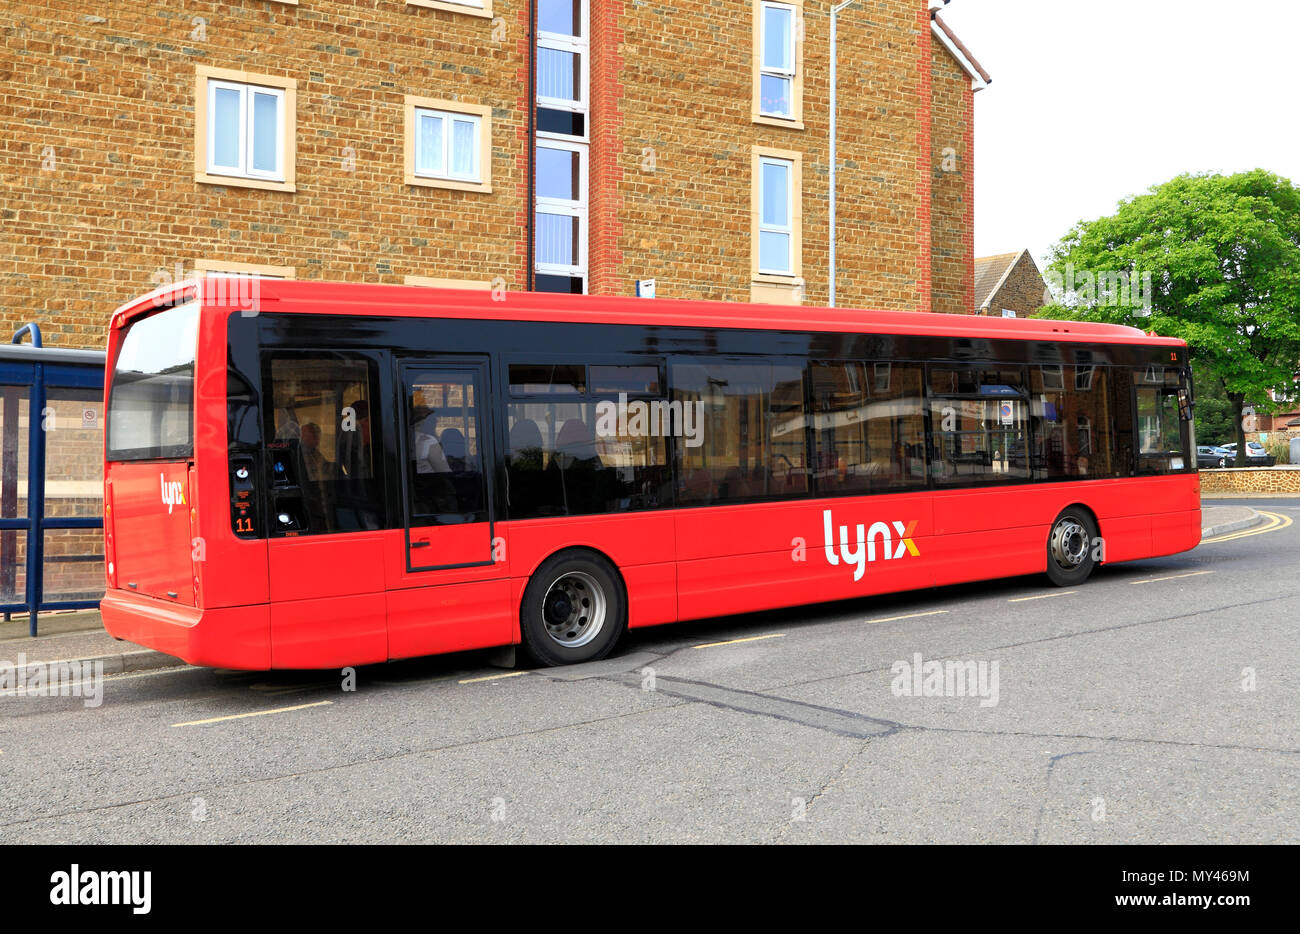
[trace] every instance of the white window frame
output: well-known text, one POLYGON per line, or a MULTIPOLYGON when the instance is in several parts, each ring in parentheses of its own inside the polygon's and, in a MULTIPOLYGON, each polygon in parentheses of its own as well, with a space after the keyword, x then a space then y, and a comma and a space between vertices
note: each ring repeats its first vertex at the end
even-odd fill
POLYGON ((483 193, 492 193, 492 108, 487 105, 406 95, 404 99, 404 182, 408 185, 442 188, 483 193), (444 119, 443 150, 443 173, 417 171, 417 157, 420 117, 424 112, 444 119), (452 123, 455 119, 473 123, 476 131, 474 177, 451 174, 452 123))
POLYGON ((539 134, 535 147, 549 148, 577 153, 579 157, 579 196, 576 200, 552 198, 535 195, 535 212, 578 218, 578 263, 571 265, 540 263, 534 258, 535 271, 542 274, 583 278, 585 291, 588 264, 589 148, 588 144, 560 137, 555 134, 539 134))
POLYGON ((590 91, 590 29, 589 0, 581 0, 580 17, 580 37, 538 30, 536 47, 577 54, 580 62, 578 96, 576 101, 543 96, 539 90, 536 106, 585 114, 589 111, 590 91))
POLYGON ((589 144, 555 134, 538 134, 538 139, 534 142, 535 147, 573 152, 579 155, 579 180, 578 197, 574 199, 561 199, 535 195, 535 201, 538 206, 547 205, 559 207, 584 207, 588 204, 589 192, 589 144))
POLYGON ((417 106, 413 108, 414 125, 412 129, 414 150, 412 172, 418 177, 477 184, 482 183, 482 116, 417 106), (420 169, 421 143, 421 121, 427 117, 440 119, 443 123, 441 154, 442 173, 420 169), (469 174, 457 174, 453 168, 453 124, 458 121, 469 123, 473 128, 472 168, 469 174))
POLYGON ((758 221, 759 241, 756 245, 758 252, 758 272, 762 275, 792 277, 796 276, 796 265, 794 253, 796 239, 794 234, 795 216, 794 196, 796 167, 793 160, 767 155, 758 156, 759 176, 756 180, 758 188, 758 221), (764 222, 764 200, 766 193, 763 181, 763 169, 764 165, 778 165, 786 168, 787 186, 787 224, 783 226, 764 222), (762 266, 762 233, 775 233, 784 234, 788 236, 787 269, 774 269, 762 266))
POLYGON ((534 211, 548 215, 556 215, 564 217, 577 217, 577 264, 565 265, 557 263, 538 263, 534 251, 533 268, 544 276, 582 277, 582 289, 586 290, 586 270, 588 231, 589 162, 590 148, 588 144, 558 137, 554 134, 548 134, 542 137, 540 133, 533 146, 578 153, 578 197, 575 201, 564 198, 544 198, 540 195, 534 195, 534 211))
POLYGON ((759 58, 758 63, 760 90, 757 106, 761 116, 788 121, 798 120, 798 106, 796 96, 796 83, 798 75, 798 53, 799 9, 793 4, 768 0, 761 0, 759 16, 759 58), (790 64, 788 69, 767 67, 762 59, 766 51, 766 14, 769 9, 777 9, 789 12, 791 19, 790 43, 788 48, 790 64), (788 79, 790 83, 790 113, 785 113, 770 111, 762 109, 761 83, 763 75, 788 79))
POLYGON ((281 88, 210 78, 207 82, 207 174, 280 182, 285 182, 285 149, 284 145, 287 117, 287 97, 285 89, 281 88), (234 167, 215 164, 217 134, 215 101, 218 90, 232 90, 239 93, 239 165, 234 167), (274 171, 256 170, 252 164, 254 112, 252 97, 255 93, 273 97, 276 101, 276 133, 275 144, 276 166, 274 171))

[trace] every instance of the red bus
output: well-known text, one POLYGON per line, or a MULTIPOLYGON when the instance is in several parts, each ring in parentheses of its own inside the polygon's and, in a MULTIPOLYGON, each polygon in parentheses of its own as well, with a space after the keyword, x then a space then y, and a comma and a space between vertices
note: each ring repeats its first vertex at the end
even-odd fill
POLYGON ((544 664, 565 664, 603 657, 629 628, 1045 571, 1056 585, 1080 584, 1098 564, 1173 554, 1199 544, 1200 514, 1186 345, 1115 325, 907 313, 270 280, 206 279, 162 288, 118 309, 111 321, 106 387, 105 514, 107 590, 101 612, 110 634, 202 665, 246 669, 335 667, 519 643, 544 664))

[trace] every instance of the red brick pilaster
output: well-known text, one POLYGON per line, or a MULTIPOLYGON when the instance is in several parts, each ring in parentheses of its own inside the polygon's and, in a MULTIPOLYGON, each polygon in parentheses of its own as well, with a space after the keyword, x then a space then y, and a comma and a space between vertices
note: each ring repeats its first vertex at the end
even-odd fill
POLYGON ((917 24, 918 28, 917 68, 918 72, 918 104, 916 114, 916 154, 917 184, 916 188, 917 286, 916 309, 922 311, 930 311, 932 304, 932 134, 931 130, 932 110, 932 35, 928 3, 918 0, 917 24))
POLYGON ((634 286, 626 279, 621 248, 622 224, 620 218, 625 161, 639 156, 624 152, 622 103, 623 97, 623 57, 619 50, 623 39, 624 0, 591 0, 590 120, 588 290, 592 294, 630 294, 634 286))

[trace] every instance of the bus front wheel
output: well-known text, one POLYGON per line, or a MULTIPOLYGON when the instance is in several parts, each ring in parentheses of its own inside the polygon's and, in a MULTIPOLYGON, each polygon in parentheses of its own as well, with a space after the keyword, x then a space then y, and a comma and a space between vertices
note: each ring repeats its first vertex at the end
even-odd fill
POLYGON ((1070 507, 1057 517, 1049 534, 1047 546, 1047 574, 1051 582, 1059 586, 1073 586, 1081 583, 1089 577, 1096 565, 1094 550, 1099 538, 1094 520, 1086 511, 1078 507, 1070 507))
POLYGON ((521 633, 524 646, 537 661, 549 666, 573 664, 603 658, 611 652, 625 628, 627 615, 626 599, 621 580, 615 568, 600 556, 588 552, 572 551, 554 555, 542 564, 529 580, 521 604, 521 633))

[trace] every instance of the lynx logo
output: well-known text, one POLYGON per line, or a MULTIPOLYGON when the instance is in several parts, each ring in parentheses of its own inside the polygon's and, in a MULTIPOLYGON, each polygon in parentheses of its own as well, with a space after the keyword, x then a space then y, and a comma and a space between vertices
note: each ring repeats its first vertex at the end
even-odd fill
POLYGON ((177 481, 170 482, 166 481, 165 476, 160 473, 161 494, 162 502, 168 506, 168 514, 172 513, 174 505, 185 505, 185 501, 182 483, 177 481))
POLYGON ((68 872, 58 871, 52 874, 50 878, 52 885, 50 900, 53 905, 130 905, 134 914, 148 914, 151 909, 151 871, 102 871, 80 870, 79 865, 74 863, 68 872))
POLYGON ((836 553, 833 525, 832 510, 823 510, 825 555, 829 565, 838 566, 841 556, 846 566, 854 565, 854 581, 860 580, 865 573, 866 563, 877 561, 877 542, 882 546, 883 560, 900 559, 906 555, 919 556, 919 551, 912 537, 918 521, 913 519, 905 525, 900 521, 893 521, 893 531, 884 521, 874 522, 868 530, 864 524, 856 525, 855 548, 849 548, 849 527, 842 524, 839 528, 839 554, 836 553), (899 536, 896 550, 893 542, 894 531, 899 536))

